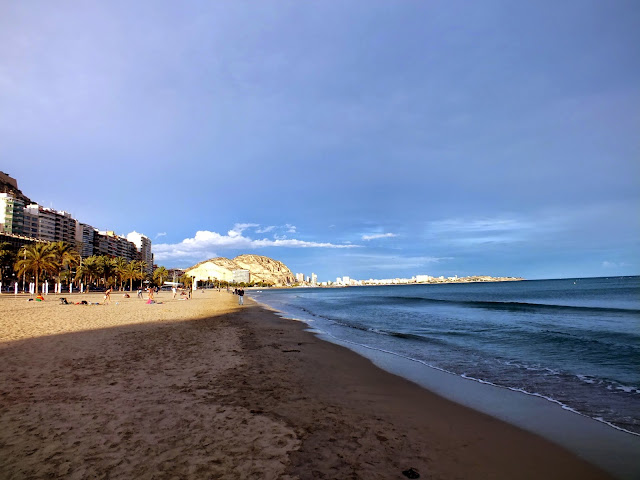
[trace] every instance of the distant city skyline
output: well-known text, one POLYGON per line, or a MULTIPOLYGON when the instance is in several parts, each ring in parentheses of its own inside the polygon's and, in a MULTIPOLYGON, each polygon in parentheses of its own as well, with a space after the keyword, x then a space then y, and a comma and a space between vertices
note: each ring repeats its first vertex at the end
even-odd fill
POLYGON ((345 275, 355 278, 474 275, 517 276, 529 279, 631 275, 640 274, 640 147, 640 10, 634 2, 500 2, 395 2, 391 1, 313 2, 292 1, 180 3, 149 2, 60 4, 36 0, 32 2, 3 2, 0 14, 0 169, 18 180, 22 191, 41 205, 68 212, 75 218, 119 232, 143 231, 153 243, 156 264, 183 269, 212 257, 254 253, 280 260, 295 272, 315 272, 322 281, 345 275))

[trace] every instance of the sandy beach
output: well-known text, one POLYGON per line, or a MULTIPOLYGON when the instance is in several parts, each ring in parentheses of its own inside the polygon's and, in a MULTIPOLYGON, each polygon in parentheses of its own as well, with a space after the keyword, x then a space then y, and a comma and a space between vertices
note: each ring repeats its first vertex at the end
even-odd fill
MULTIPOLYGON (((351 351, 313 337, 302 323, 283 319, 247 299, 243 308, 227 292, 197 292, 192 300, 177 300, 165 291, 156 297, 158 305, 114 292, 110 305, 61 305, 53 294, 44 302, 28 302, 25 296, 0 295, 0 470, 2 479, 71 478, 119 478, 158 479, 180 478, 331 479, 404 479, 403 471, 413 468, 423 479, 489 478, 494 479, 533 478, 582 479, 610 478, 606 473, 542 438, 442 398, 410 382, 386 372, 351 351)), ((63 295, 71 301, 103 302, 102 293, 63 295)))

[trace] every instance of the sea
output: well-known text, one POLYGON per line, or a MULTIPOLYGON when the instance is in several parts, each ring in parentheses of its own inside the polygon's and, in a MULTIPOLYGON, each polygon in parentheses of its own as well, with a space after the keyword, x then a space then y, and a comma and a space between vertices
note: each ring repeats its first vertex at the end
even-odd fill
POLYGON ((360 352, 367 350, 381 352, 413 361, 417 364, 477 382, 496 386, 544 399, 610 427, 636 436, 640 435, 640 276, 602 278, 577 278, 480 283, 425 284, 331 288, 266 289, 249 293, 252 298, 280 312, 282 316, 303 321, 316 333, 360 352))

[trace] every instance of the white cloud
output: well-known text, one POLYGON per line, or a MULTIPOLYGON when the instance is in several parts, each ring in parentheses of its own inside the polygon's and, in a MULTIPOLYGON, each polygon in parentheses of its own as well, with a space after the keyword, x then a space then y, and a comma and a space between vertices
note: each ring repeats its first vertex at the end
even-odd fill
POLYGON ((630 264, 625 262, 619 262, 603 261, 602 263, 602 267, 606 268, 610 268, 625 267, 630 266, 630 264))
POLYGON ((427 229, 427 237, 445 241, 450 244, 456 244, 462 246, 474 246, 484 244, 502 244, 520 242, 531 239, 537 234, 539 239, 541 234, 551 228, 555 228, 551 219, 536 222, 507 217, 494 217, 492 218, 462 219, 457 218, 431 222, 427 229))
POLYGON ((423 268, 444 261, 453 259, 453 257, 414 256, 389 255, 384 254, 351 253, 346 256, 354 260, 357 265, 365 266, 369 269, 374 270, 385 270, 398 271, 398 269, 415 268, 423 268))
POLYGON ((274 230, 277 227, 273 226, 268 226, 266 227, 258 228, 255 230, 257 234, 258 233, 267 233, 274 230))
POLYGON ((228 231, 228 236, 232 237, 241 236, 242 232, 248 228, 252 228, 259 227, 259 224, 249 223, 236 223, 232 229, 228 231))
POLYGON ((469 233, 496 232, 517 231, 531 228, 531 223, 511 218, 485 218, 483 219, 466 220, 460 219, 451 219, 433 222, 430 225, 430 230, 441 233, 453 232, 460 233, 464 232, 469 233))
POLYGON ((254 239, 242 234, 245 229, 259 227, 259 224, 235 224, 233 228, 225 235, 215 232, 205 230, 196 232, 195 237, 187 238, 176 244, 159 244, 152 246, 155 257, 158 261, 175 260, 201 260, 216 256, 215 251, 227 249, 242 249, 249 250, 268 247, 311 248, 355 248, 359 245, 335 244, 328 242, 316 242, 284 238, 266 239, 254 239))
POLYGON ((388 238, 397 237, 397 234, 391 233, 382 233, 380 234, 362 235, 362 240, 368 241, 370 240, 382 238, 388 238))
POLYGON ((167 235, 167 233, 165 232, 161 232, 157 233, 155 238, 157 238, 162 237, 167 235))

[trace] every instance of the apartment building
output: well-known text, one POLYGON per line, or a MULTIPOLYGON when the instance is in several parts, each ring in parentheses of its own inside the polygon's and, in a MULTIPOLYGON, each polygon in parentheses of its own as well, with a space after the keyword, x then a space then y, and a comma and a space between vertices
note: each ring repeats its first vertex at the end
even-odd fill
POLYGON ((24 235, 50 242, 64 241, 73 245, 75 243, 76 221, 70 213, 40 206, 36 204, 30 204, 24 208, 23 215, 23 231, 24 235))
POLYGON ((149 274, 153 273, 153 255, 151 251, 151 240, 147 237, 139 233, 134 231, 127 235, 126 239, 131 242, 135 245, 138 253, 139 259, 145 262, 147 266, 146 273, 149 274))
POLYGON ((0 193, 0 232, 16 235, 23 235, 24 215, 24 202, 10 194, 6 193, 0 193))
POLYGON ((94 249, 95 239, 97 232, 95 228, 90 225, 78 222, 76 226, 75 243, 77 251, 79 252, 82 258, 86 258, 90 256, 94 255, 94 249))
POLYGON ((151 240, 147 237, 134 231, 126 237, 118 235, 111 231, 99 231, 90 225, 79 222, 67 212, 44 207, 32 202, 18 190, 17 181, 4 172, 0 172, 0 185, 4 191, 0 193, 0 233, 12 236, 20 236, 41 241, 52 242, 63 241, 75 246, 83 259, 93 255, 105 255, 113 257, 122 257, 128 260, 144 260, 147 265, 147 273, 151 274, 153 270, 153 255, 151 251, 151 240))

